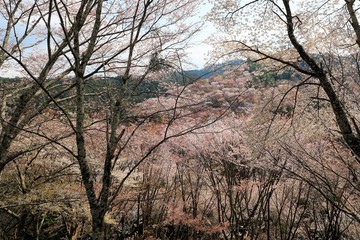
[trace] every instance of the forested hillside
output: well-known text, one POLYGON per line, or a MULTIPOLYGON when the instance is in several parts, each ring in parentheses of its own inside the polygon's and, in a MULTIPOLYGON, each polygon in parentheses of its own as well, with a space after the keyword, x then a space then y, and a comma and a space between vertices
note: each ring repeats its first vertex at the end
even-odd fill
POLYGON ((0 239, 33 239, 48 240, 65 239, 188 240, 192 239, 211 240, 360 240, 360 94, 359 50, 360 46, 359 3, 352 0, 336 1, 242 1, 230 0, 208 1, 205 6, 211 6, 203 21, 211 22, 218 32, 207 39, 214 47, 207 66, 202 69, 188 70, 187 50, 191 49, 191 41, 205 25, 195 19, 203 0, 170 0, 120 1, 110 0, 50 1, 6 0, 0 3, 0 72, 5 73, 0 79, 0 239), (13 70, 19 75, 15 78, 9 77, 13 70))

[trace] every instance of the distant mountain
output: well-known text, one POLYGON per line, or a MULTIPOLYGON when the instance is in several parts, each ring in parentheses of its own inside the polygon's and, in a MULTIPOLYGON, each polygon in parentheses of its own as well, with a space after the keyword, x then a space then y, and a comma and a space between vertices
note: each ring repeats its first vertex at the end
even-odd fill
POLYGON ((222 63, 217 64, 213 66, 206 67, 202 69, 198 70, 192 70, 186 71, 184 72, 192 76, 199 78, 204 79, 220 74, 221 74, 228 70, 229 68, 237 66, 245 62, 245 60, 241 59, 236 59, 238 60, 233 60, 222 63))
POLYGON ((206 67, 202 69, 197 69, 187 70, 181 73, 178 73, 180 72, 170 74, 168 78, 170 82, 174 82, 181 85, 184 85, 195 82, 202 79, 207 79, 214 76, 222 74, 228 70, 228 69, 239 65, 245 62, 245 60, 241 59, 236 59, 238 60, 233 60, 211 66, 206 67))

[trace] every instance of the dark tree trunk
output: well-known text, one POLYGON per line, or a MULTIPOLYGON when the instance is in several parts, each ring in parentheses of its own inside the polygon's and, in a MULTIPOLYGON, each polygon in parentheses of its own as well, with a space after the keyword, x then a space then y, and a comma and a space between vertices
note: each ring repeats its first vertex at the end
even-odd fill
POLYGON ((294 29, 293 18, 291 10, 289 0, 282 0, 286 10, 287 30, 288 36, 292 44, 306 64, 309 66, 312 71, 312 76, 318 79, 322 88, 325 92, 331 104, 332 109, 336 119, 337 124, 339 128, 341 134, 344 140, 347 145, 358 158, 360 158, 360 140, 359 136, 356 136, 356 132, 352 128, 350 118, 346 112, 333 87, 327 76, 326 71, 309 55, 301 44, 297 40, 294 33, 294 29))
POLYGON ((99 207, 97 207, 97 208, 91 211, 92 219, 92 238, 98 240, 106 240, 105 227, 104 221, 106 210, 99 207))

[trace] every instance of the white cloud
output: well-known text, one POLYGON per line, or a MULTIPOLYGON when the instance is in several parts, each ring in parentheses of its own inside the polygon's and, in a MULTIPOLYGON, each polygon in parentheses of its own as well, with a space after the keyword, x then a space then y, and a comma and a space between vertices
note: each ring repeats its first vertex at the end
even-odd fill
POLYGON ((191 47, 186 50, 186 51, 188 54, 188 58, 192 65, 193 64, 194 66, 191 67, 199 68, 203 68, 209 59, 208 58, 208 53, 211 51, 212 47, 212 46, 202 43, 204 44, 198 44, 191 47))
POLYGON ((22 77, 24 76, 21 72, 14 68, 8 67, 4 68, 6 69, 0 69, 0 77, 12 78, 17 77, 22 77))

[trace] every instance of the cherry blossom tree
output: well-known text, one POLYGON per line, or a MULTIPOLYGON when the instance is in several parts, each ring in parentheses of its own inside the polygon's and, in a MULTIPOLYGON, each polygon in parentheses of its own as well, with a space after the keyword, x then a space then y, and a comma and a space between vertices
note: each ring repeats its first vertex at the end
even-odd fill
POLYGON ((346 197, 335 198, 330 195, 345 196, 341 193, 343 187, 335 184, 335 188, 327 188, 326 192, 322 191, 324 184, 332 187, 334 179, 342 178, 342 184, 348 181, 350 187, 348 193, 358 200, 358 190, 356 186, 360 152, 359 128, 358 95, 354 89, 358 89, 358 55, 359 51, 358 36, 358 15, 357 10, 358 4, 354 1, 321 1, 293 2, 285 1, 251 1, 244 3, 237 1, 223 1, 214 3, 213 13, 208 16, 216 24, 221 32, 214 41, 220 43, 222 47, 217 49, 222 54, 230 52, 235 56, 247 57, 253 61, 264 64, 269 70, 282 71, 286 69, 298 72, 303 79, 294 86, 290 86, 278 103, 275 113, 282 108, 281 104, 292 99, 292 114, 293 120, 289 121, 282 119, 279 126, 276 122, 277 117, 268 117, 270 125, 276 128, 264 130, 264 138, 273 154, 276 145, 269 140, 275 136, 286 151, 301 167, 294 170, 290 166, 289 171, 319 191, 336 208, 341 210, 356 221, 358 221, 357 209, 352 209, 353 203, 346 197), (309 135, 318 134, 313 146, 305 141, 311 141, 309 135), (319 144, 328 148, 317 154, 315 148, 319 144), (336 152, 328 161, 324 159, 327 151, 336 152), (310 120, 309 128, 297 121, 310 120), (293 133, 294 138, 287 139, 285 130, 293 133), (297 146, 290 147, 292 142, 296 142, 297 146), (335 155, 337 160, 331 161, 335 155), (349 171, 356 175, 348 175, 349 171), (307 107, 313 105, 313 110, 307 107), (305 101, 309 105, 302 105, 305 101), (309 131, 307 137, 305 129, 309 131), (317 131, 322 129, 321 135, 317 131), (298 130, 292 130, 296 126, 298 130), (347 169, 341 172, 341 168, 347 169))
MULTIPOLYGON (((220 43, 225 43, 221 49, 225 52, 229 50, 249 57, 256 61, 265 61, 276 63, 279 68, 284 67, 293 69, 306 76, 301 84, 310 84, 321 88, 325 93, 327 98, 322 101, 329 101, 340 132, 349 149, 358 157, 360 156, 359 148, 360 144, 358 128, 357 114, 352 112, 340 96, 341 92, 337 90, 345 83, 349 84, 353 81, 336 71, 336 66, 347 60, 352 61, 351 68, 356 69, 358 46, 357 41, 358 24, 355 1, 336 1, 312 2, 306 6, 302 2, 292 3, 288 1, 253 1, 243 4, 238 1, 216 2, 211 17, 224 34, 219 34, 220 43), (225 28, 223 19, 228 19, 225 28), (255 7, 257 11, 251 13, 255 7)), ((357 79, 357 73, 355 72, 353 79, 357 79)))
MULTIPOLYGON (((181 70, 182 49, 186 46, 188 39, 199 29, 196 24, 188 24, 184 21, 193 15, 197 1, 150 1, 61 1, 37 2, 27 7, 24 15, 28 22, 22 23, 26 28, 24 38, 31 30, 46 37, 40 43, 36 55, 22 47, 22 40, 13 35, 5 35, 4 41, 13 40, 15 48, 8 48, 5 44, 1 46, 2 54, 23 70, 24 88, 4 100, 2 109, 1 148, 0 170, 24 154, 40 149, 47 145, 56 145, 76 159, 87 198, 92 219, 92 232, 95 239, 105 238, 105 216, 123 188, 124 183, 144 160, 159 146, 169 138, 179 136, 215 121, 217 117, 210 121, 194 122, 181 128, 177 119, 186 118, 188 111, 183 117, 181 111, 189 103, 179 103, 181 92, 174 97, 173 105, 142 114, 140 121, 127 127, 130 112, 133 105, 134 89, 144 81, 154 80, 161 77, 163 69, 181 70), (113 174, 118 162, 124 151, 141 128, 146 128, 148 119, 158 112, 167 115, 164 122, 158 126, 159 134, 142 154, 134 156, 136 164, 130 168, 126 174, 115 181, 113 174), (45 132, 37 125, 36 120, 40 120, 45 113, 55 116, 63 125, 63 130, 45 132), (116 77, 116 84, 108 85, 102 92, 88 93, 89 82, 107 82, 109 78, 116 77), (16 148, 22 133, 30 134, 34 140, 25 148, 16 148), (91 119, 88 114, 93 113, 92 105, 103 104, 95 118, 91 119), (72 141, 67 140, 75 135, 75 150, 72 141), (105 143, 96 145, 94 141, 105 143), (14 107, 9 108, 12 102, 14 107)), ((11 8, 23 5, 11 2, 5 17, 9 19, 9 24, 21 24, 16 22, 11 8)), ((5 30, 11 29, 16 33, 21 30, 19 25, 12 25, 5 30)))

